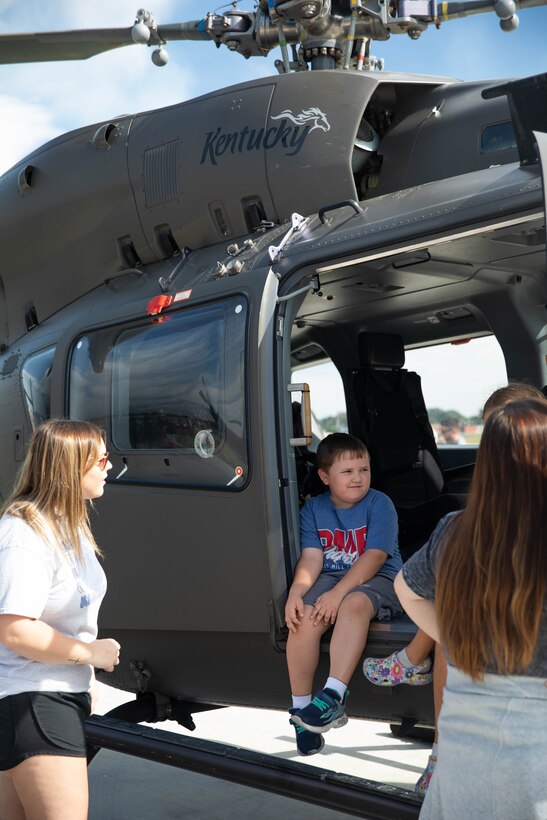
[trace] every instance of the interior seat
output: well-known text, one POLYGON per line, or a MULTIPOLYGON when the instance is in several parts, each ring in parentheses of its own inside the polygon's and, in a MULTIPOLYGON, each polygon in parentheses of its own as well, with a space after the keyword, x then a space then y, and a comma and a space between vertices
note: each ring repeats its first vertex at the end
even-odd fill
POLYGON ((402 556, 407 557, 426 540, 440 518, 448 512, 462 508, 465 497, 444 492, 445 481, 434 435, 428 416, 421 388, 421 380, 419 374, 404 369, 405 355, 402 338, 397 334, 384 334, 363 332, 359 335, 358 342, 360 368, 351 372, 352 392, 350 430, 366 443, 371 457, 372 486, 390 496, 398 510, 402 556))

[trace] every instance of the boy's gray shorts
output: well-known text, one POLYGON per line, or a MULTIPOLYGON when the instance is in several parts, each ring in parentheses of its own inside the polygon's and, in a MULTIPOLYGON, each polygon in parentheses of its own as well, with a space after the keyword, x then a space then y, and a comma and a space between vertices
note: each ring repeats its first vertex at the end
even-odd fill
MULTIPOLYGON (((379 621, 387 621, 398 615, 402 614, 403 610, 394 590, 393 580, 381 575, 377 575, 365 583, 355 588, 351 592, 359 591, 367 595, 375 610, 374 618, 379 621)), ((321 573, 315 583, 303 597, 304 604, 313 606, 320 595, 332 589, 348 572, 344 571, 327 572, 321 573)))

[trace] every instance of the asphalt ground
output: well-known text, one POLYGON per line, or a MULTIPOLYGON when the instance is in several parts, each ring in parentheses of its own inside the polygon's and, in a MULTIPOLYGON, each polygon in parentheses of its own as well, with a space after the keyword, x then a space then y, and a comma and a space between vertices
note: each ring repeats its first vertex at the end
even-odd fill
MULTIPOLYGON (((96 756, 89 766, 90 794, 89 820, 239 820, 347 820, 350 815, 158 763, 103 749, 96 756)), ((286 712, 231 707, 195 714, 196 731, 190 732, 171 720, 153 724, 154 728, 241 747, 318 767, 412 790, 427 761, 431 745, 415 740, 394 738, 387 724, 351 718, 345 727, 325 733, 325 747, 320 754, 304 758, 297 754, 293 730, 286 712)), ((97 714, 105 714, 134 696, 101 684, 97 714)))

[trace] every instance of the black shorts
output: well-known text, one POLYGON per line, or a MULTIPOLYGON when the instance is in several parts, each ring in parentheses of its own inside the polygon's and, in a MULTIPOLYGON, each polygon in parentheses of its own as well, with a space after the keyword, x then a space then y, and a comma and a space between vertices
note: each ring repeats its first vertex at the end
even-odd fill
POLYGON ((90 697, 88 693, 43 692, 26 692, 9 696, 0 699, 0 771, 12 769, 29 757, 36 755, 51 755, 75 757, 86 757, 86 745, 84 719, 90 714, 90 697))

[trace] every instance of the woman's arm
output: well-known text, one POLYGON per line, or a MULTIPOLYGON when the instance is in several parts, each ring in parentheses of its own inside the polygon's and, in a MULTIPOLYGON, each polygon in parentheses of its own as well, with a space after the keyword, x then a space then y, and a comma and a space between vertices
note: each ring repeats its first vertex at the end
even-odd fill
POLYGON ((394 583, 395 591, 403 608, 415 624, 438 643, 440 643, 440 639, 436 615, 435 602, 418 596, 408 585, 404 579, 403 574, 401 569, 396 577, 394 583))
POLYGON ((71 638, 56 630, 39 620, 4 613, 0 618, 0 642, 14 653, 38 662, 54 664, 88 664, 111 672, 119 662, 120 645, 112 638, 96 640, 88 643, 71 638))

